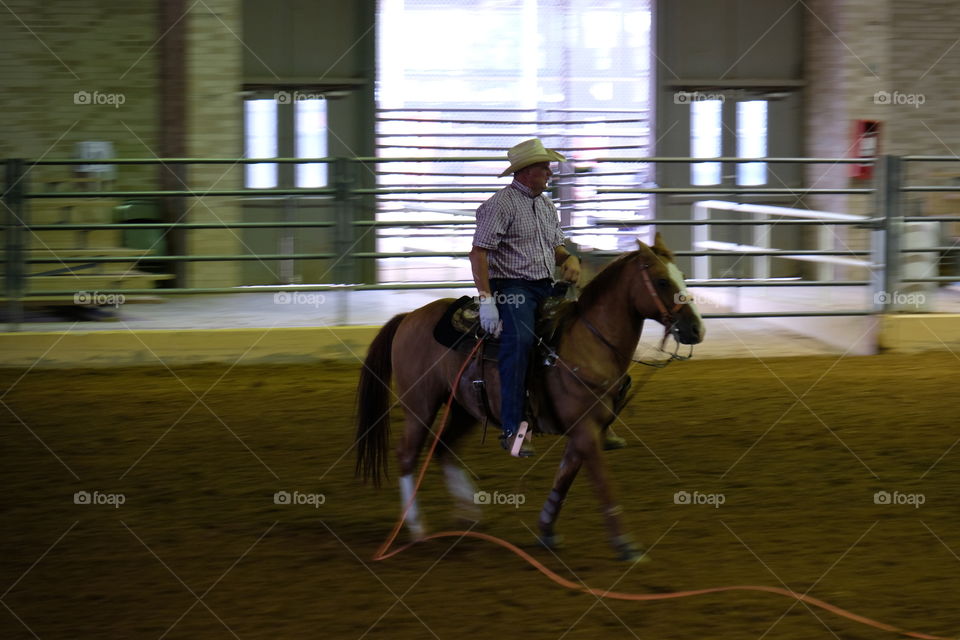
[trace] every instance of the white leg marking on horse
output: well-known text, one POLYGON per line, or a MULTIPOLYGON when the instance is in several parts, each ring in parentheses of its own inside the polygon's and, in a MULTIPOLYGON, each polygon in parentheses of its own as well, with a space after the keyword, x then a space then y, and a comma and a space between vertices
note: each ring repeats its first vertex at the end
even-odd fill
POLYGON ((448 489, 453 497, 454 497, 464 506, 471 506, 475 504, 474 499, 476 488, 466 472, 460 467, 453 464, 444 464, 443 470, 448 489))
POLYGON ((409 509, 406 510, 406 516, 405 521, 414 538, 418 539, 424 536, 425 532, 423 525, 420 519, 418 506, 414 497, 413 500, 415 486, 413 474, 399 477, 401 493, 401 508, 406 509, 409 502, 410 504, 409 509))

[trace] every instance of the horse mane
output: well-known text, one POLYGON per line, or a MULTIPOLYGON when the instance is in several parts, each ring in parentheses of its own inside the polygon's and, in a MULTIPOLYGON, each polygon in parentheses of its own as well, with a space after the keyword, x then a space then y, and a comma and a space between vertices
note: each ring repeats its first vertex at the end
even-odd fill
POLYGON ((643 250, 637 250, 620 256, 608 264, 581 290, 578 300, 578 306, 584 308, 592 306, 600 295, 620 279, 622 273, 629 263, 638 258, 643 250))
POLYGON ((639 249, 621 255, 603 267, 600 271, 581 291, 577 299, 570 304, 565 304, 558 310, 557 325, 562 332, 568 325, 579 313, 595 304, 599 297, 623 277, 623 272, 632 262, 645 256, 647 251, 653 254, 655 259, 673 262, 674 258, 672 251, 658 243, 652 246, 641 244, 639 249))
POLYGON ((658 243, 653 246, 643 245, 637 250, 621 255, 605 266, 581 291, 579 301, 582 306, 589 307, 594 303, 599 295, 610 287, 621 278, 623 270, 634 260, 639 258, 648 251, 654 254, 655 258, 670 262, 674 262, 674 254, 670 249, 658 243))

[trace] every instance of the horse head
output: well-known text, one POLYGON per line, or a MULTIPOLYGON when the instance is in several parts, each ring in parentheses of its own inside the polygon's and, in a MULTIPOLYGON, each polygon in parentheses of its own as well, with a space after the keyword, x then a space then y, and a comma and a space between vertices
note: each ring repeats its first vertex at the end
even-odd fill
POLYGON ((638 241, 639 249, 634 253, 637 257, 630 261, 638 271, 631 279, 636 310, 644 317, 657 320, 682 344, 691 345, 698 344, 704 339, 705 331, 703 320, 686 288, 683 274, 674 262, 674 254, 663 242, 661 234, 657 232, 654 244, 650 246, 638 241))

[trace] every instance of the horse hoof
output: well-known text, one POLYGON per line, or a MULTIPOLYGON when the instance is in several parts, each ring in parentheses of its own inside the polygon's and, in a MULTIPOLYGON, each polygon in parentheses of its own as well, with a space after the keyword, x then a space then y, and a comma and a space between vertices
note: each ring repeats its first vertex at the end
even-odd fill
POLYGON ((407 525, 411 536, 412 541, 417 542, 423 540, 426 536, 426 529, 421 525, 411 526, 407 525))
POLYGON ((623 438, 611 432, 606 432, 602 447, 604 451, 609 451, 622 449, 627 447, 627 441, 623 438))
POLYGON ((652 559, 647 551, 641 548, 632 547, 627 549, 621 549, 618 553, 618 560, 631 563, 646 563, 651 561, 652 559))
POLYGON ((481 521, 482 517, 482 513, 480 509, 476 508, 460 508, 455 511, 453 515, 456 522, 463 526, 470 526, 475 525, 481 521))
POLYGON ((555 534, 548 535, 542 535, 538 537, 538 543, 545 548, 551 550, 556 550, 562 547, 563 537, 555 534))
POLYGON ((620 536, 612 542, 619 560, 632 563, 643 563, 648 562, 652 559, 645 548, 632 542, 630 538, 626 536, 620 536))

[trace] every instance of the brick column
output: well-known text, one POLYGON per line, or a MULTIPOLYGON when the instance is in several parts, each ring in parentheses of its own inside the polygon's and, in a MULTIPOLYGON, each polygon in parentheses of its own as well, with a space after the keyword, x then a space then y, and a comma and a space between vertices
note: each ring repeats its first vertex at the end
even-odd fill
MULTIPOLYGON (((889 84, 891 73, 892 10, 890 0, 813 0, 807 3, 806 32, 806 156, 850 158, 854 121, 858 119, 886 121, 890 114, 884 110, 885 105, 876 103, 875 96, 889 84)), ((838 188, 871 186, 871 182, 851 178, 849 165, 809 165, 806 170, 807 185, 818 188, 838 188)), ((873 214, 874 203, 873 197, 836 195, 807 197, 805 204, 812 208, 859 214, 873 214)), ((864 249, 869 247, 869 231, 834 226, 834 249, 864 249)), ((837 269, 838 278, 860 278, 865 274, 857 269, 837 269)), ((880 150, 889 150, 889 127, 883 127, 880 150)))
MULTIPOLYGON (((188 90, 187 117, 188 123, 187 150, 190 157, 239 158, 243 153, 242 101, 239 95, 242 82, 242 9, 240 0, 208 0, 203 4, 194 6, 188 15, 186 72, 188 90)), ((227 254, 244 253, 240 230, 201 230, 189 232, 187 243, 190 254, 227 254)), ((193 287, 219 287, 240 285, 241 264, 236 262, 204 262, 190 264, 187 272, 189 285, 193 287)), ((196 189, 234 189, 242 187, 243 165, 197 165, 190 168, 189 184, 196 189)), ((196 198, 186 204, 191 207, 188 220, 193 222, 240 221, 242 209, 237 198, 196 198)))

